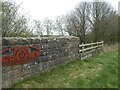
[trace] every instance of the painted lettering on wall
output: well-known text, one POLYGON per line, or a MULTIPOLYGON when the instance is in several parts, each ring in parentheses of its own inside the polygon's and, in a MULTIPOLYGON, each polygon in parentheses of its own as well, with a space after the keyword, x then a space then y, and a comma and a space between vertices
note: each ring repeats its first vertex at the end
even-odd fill
POLYGON ((2 53, 2 59, 0 59, 0 63, 1 62, 3 66, 11 66, 15 65, 24 64, 34 60, 35 59, 41 55, 42 51, 42 50, 36 47, 32 46, 17 46, 13 48, 9 48, 5 50, 4 50, 0 53, 2 53))

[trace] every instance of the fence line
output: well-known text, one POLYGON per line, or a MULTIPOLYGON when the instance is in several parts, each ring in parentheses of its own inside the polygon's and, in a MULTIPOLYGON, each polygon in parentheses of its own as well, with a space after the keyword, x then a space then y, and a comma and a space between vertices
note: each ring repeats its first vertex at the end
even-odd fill
POLYGON ((104 49, 103 48, 104 42, 102 40, 101 42, 97 42, 84 44, 79 45, 80 50, 79 51, 81 60, 82 60, 95 55, 96 54, 102 52, 100 51, 104 49))

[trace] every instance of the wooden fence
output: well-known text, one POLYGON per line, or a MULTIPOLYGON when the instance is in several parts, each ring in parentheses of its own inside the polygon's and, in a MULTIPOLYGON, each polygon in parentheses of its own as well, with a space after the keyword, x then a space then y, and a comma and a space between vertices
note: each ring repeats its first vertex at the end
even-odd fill
POLYGON ((83 44, 79 45, 80 50, 79 51, 81 60, 85 59, 89 57, 91 57, 97 54, 97 53, 101 53, 101 52, 103 49, 104 42, 102 41, 100 42, 91 43, 83 44))

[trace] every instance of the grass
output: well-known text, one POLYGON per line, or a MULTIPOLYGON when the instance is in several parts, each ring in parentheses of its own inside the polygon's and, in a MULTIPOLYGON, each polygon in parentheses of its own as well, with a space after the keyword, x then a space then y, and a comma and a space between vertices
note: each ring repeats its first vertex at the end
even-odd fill
POLYGON ((91 58, 87 60, 82 61, 80 60, 73 61, 69 63, 62 65, 56 68, 44 73, 30 77, 16 84, 13 88, 117 88, 118 86, 118 51, 112 51, 110 52, 106 52, 100 55, 93 58, 91 58))

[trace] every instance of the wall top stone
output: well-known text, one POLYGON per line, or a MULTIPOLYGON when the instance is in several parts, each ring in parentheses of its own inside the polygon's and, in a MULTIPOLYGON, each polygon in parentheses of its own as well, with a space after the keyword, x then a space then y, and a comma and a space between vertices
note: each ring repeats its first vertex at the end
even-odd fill
POLYGON ((16 39, 14 40, 21 39, 25 39, 23 40, 30 39, 41 39, 39 40, 44 39, 49 39, 62 38, 78 38, 78 37, 66 35, 67 36, 55 36, 43 37, 4 37, 1 39, 9 39, 7 40, 12 39, 16 39))
POLYGON ((2 44, 3 46, 6 45, 4 46, 8 45, 6 46, 11 45, 25 45, 36 44, 44 42, 43 43, 53 42, 51 41, 55 42, 53 41, 59 41, 60 39, 61 42, 66 40, 67 41, 75 40, 79 40, 79 38, 74 36, 70 36, 66 35, 68 36, 57 36, 43 37, 6 37, 2 38, 2 44))

